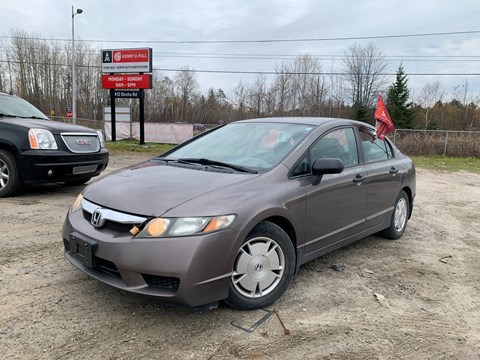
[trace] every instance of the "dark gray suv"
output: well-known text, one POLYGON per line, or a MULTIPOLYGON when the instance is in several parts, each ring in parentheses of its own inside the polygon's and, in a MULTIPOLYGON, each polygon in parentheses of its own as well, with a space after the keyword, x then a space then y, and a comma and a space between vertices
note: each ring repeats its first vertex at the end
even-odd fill
POLYGON ((102 134, 90 128, 51 121, 40 111, 28 102, 16 96, 0 93, 0 197, 11 196, 19 192, 25 184, 56 182, 62 182, 73 185, 82 184, 105 169, 108 163, 108 152, 103 146, 103 139, 102 134))
POLYGON ((217 128, 176 147, 159 157, 115 172, 87 186, 69 210, 63 228, 63 238, 66 258, 80 270, 101 281, 128 291, 156 296, 163 300, 197 306, 225 299, 232 306, 243 309, 262 308, 271 304, 282 295, 301 264, 369 235, 379 232, 387 238, 398 239, 404 232, 411 214, 415 197, 415 169, 411 160, 400 152, 388 139, 380 140, 375 135, 375 129, 367 124, 349 120, 325 118, 271 118, 240 121, 217 128))

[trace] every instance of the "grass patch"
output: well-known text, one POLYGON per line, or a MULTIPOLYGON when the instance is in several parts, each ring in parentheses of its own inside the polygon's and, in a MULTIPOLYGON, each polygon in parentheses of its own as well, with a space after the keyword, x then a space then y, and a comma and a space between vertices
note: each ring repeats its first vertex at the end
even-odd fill
POLYGON ((106 141, 105 146, 111 154, 117 155, 117 154, 140 153, 152 155, 159 155, 165 152, 173 147, 175 145, 169 144, 149 143, 145 143, 145 145, 139 145, 139 142, 134 140, 119 140, 121 141, 112 142, 106 141))
POLYGON ((414 162, 416 167, 431 170, 440 170, 452 172, 457 171, 465 171, 477 173, 480 173, 480 159, 471 157, 465 158, 452 157, 434 156, 410 156, 414 162))

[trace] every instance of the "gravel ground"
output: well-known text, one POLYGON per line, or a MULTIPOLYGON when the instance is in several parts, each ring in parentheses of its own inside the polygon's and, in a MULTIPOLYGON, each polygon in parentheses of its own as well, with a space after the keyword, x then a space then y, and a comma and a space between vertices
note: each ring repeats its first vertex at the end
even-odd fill
MULTIPOLYGON (((402 239, 395 242, 372 236, 304 265, 285 294, 270 310, 276 309, 291 334, 287 336, 275 314, 249 333, 231 325, 231 321, 248 328, 267 313, 261 311, 241 312, 223 306, 211 311, 163 305, 154 299, 129 294, 95 281, 74 268, 64 259, 61 228, 66 211, 82 187, 54 185, 35 188, 18 197, 0 199, 0 355, 2 359, 317 359, 480 359, 480 215, 480 175, 463 172, 451 173, 432 172, 420 169, 417 173, 417 197, 413 216, 402 239), (337 271, 331 267, 336 264, 341 265, 337 271)), ((108 171, 142 160, 142 155, 122 156, 112 156, 108 171)))

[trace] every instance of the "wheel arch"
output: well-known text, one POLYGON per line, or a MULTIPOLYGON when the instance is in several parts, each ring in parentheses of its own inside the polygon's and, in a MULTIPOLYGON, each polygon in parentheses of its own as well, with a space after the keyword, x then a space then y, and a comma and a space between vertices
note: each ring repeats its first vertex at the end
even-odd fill
POLYGON ((289 237, 292 242, 295 249, 297 248, 297 237, 295 229, 293 225, 287 218, 280 216, 273 216, 266 218, 261 221, 268 221, 273 223, 281 228, 289 237))
POLYGON ((409 211, 408 218, 409 220, 411 216, 413 211, 413 193, 410 187, 406 186, 401 189, 401 190, 405 192, 407 194, 409 202, 409 211))
POLYGON ((17 158, 17 155, 18 151, 15 145, 12 143, 3 139, 0 139, 0 149, 8 151, 16 158, 17 158))
POLYGON ((272 223, 276 225, 282 229, 287 235, 292 243, 294 249, 295 255, 295 273, 297 273, 300 266, 301 255, 297 246, 300 235, 293 222, 288 218, 279 214, 263 214, 263 216, 257 216, 250 221, 249 225, 245 227, 239 239, 241 239, 238 248, 239 248, 244 241, 256 226, 263 222, 267 221, 272 223))

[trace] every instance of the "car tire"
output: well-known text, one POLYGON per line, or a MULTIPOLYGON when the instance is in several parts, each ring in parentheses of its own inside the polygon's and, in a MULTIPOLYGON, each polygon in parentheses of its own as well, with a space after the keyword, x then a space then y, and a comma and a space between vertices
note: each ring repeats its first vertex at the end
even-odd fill
POLYGON ((228 297, 226 303, 235 308, 243 310, 250 310, 263 308, 272 304, 284 293, 293 277, 295 269, 295 253, 292 241, 286 233, 278 226, 268 221, 264 221, 257 225, 250 233, 240 248, 234 262, 228 297))
POLYGON ((409 216, 409 199, 407 194, 402 190, 399 194, 397 198, 394 206, 394 210, 390 222, 390 226, 379 233, 384 237, 393 240, 399 239, 405 231, 407 224, 409 216))
POLYGON ((92 177, 88 177, 79 179, 71 180, 67 180, 63 182, 68 186, 75 186, 82 185, 89 181, 91 178, 92 177))
POLYGON ((16 159, 11 153, 5 150, 0 150, 0 197, 12 196, 18 193, 23 187, 23 183, 16 159))

